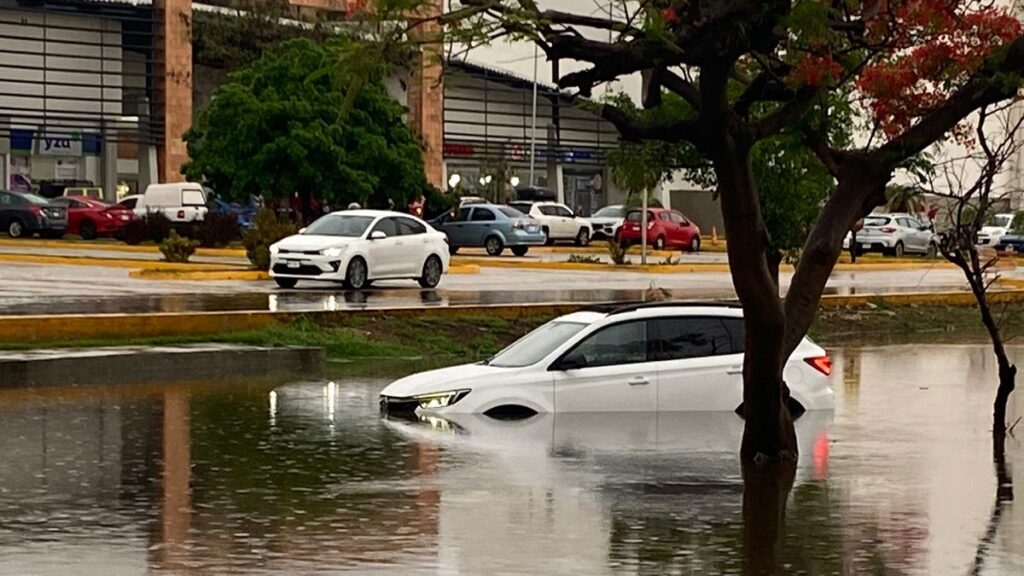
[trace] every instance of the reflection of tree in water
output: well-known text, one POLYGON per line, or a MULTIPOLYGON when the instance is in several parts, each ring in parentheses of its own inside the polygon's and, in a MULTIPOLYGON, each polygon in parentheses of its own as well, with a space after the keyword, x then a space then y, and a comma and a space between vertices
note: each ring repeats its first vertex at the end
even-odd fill
POLYGON ((786 474, 772 482, 761 478, 749 478, 747 488, 740 486, 689 485, 683 491, 651 490, 617 497, 613 507, 609 562, 626 572, 646 574, 682 573, 796 574, 862 574, 897 575, 916 571, 923 565, 928 531, 920 526, 915 513, 882 516, 852 507, 842 489, 823 481, 802 484, 787 494, 786 474))
POLYGON ((996 436, 993 441, 993 455, 997 484, 995 501, 986 530, 979 542, 970 574, 976 576, 982 574, 983 568, 1001 524, 1005 509, 1009 507, 1014 499, 1012 477, 1005 458, 1005 437, 996 436))

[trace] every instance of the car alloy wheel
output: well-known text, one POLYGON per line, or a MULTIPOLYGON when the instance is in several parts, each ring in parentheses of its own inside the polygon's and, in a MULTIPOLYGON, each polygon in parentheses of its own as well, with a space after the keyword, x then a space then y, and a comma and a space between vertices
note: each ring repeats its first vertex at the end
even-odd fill
POLYGON ((441 261, 437 256, 431 255, 424 264, 421 278, 419 280, 419 284, 424 288, 435 288, 440 282, 443 271, 443 267, 441 261))
POLYGON ((905 253, 904 246, 902 242, 897 242, 893 250, 893 255, 896 257, 903 257, 905 253))
POLYGON ((653 245, 654 250, 663 250, 665 247, 665 240, 664 236, 658 236, 653 245))
POLYGON ((696 253, 700 251, 700 239, 698 236, 694 236, 691 240, 690 245, 690 252, 696 253))
POLYGON ((490 236, 485 241, 485 248, 488 255, 493 256, 500 256, 504 248, 501 239, 496 236, 490 236))
POLYGON ((23 236, 24 232, 24 226, 20 220, 14 220, 9 223, 8 230, 8 234, 13 238, 19 238, 23 236))
POLYGON ((360 290, 368 286, 368 280, 367 282, 368 272, 366 263, 361 257, 355 257, 349 264, 346 274, 345 283, 349 289, 360 290))
POLYGON ((585 228, 581 228, 576 237, 575 242, 577 246, 587 246, 590 241, 589 231, 585 228))

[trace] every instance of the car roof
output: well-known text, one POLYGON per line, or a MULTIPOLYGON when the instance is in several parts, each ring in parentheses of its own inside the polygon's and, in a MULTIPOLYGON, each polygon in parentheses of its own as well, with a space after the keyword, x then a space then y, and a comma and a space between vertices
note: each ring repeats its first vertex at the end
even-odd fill
POLYGON ((692 316, 697 317, 708 316, 742 318, 743 314, 742 308, 733 304, 723 304, 711 302, 666 302, 641 303, 623 306, 608 312, 593 310, 575 312, 558 318, 558 321, 577 322, 592 324, 606 320, 610 322, 620 320, 628 320, 683 316, 692 316))
POLYGON ((332 212, 330 215, 348 216, 366 216, 375 218, 384 217, 398 217, 398 216, 416 219, 416 217, 406 213, 384 210, 361 209, 357 210, 344 210, 332 212))

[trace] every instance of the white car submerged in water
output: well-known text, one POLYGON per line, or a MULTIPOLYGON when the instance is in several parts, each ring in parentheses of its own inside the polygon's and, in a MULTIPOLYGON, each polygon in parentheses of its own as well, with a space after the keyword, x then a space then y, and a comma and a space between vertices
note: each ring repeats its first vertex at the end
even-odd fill
MULTIPOLYGON (((743 329, 742 311, 739 307, 662 303, 625 307, 610 313, 578 312, 557 318, 528 334, 487 361, 415 374, 390 384, 380 394, 381 411, 388 414, 415 413, 420 415, 483 414, 498 418, 527 417, 537 413, 724 411, 736 411, 742 403, 743 329)), ((829 380, 831 364, 824 350, 805 338, 787 362, 783 375, 791 393, 790 409, 796 416, 807 410, 832 409, 835 402, 829 380)))

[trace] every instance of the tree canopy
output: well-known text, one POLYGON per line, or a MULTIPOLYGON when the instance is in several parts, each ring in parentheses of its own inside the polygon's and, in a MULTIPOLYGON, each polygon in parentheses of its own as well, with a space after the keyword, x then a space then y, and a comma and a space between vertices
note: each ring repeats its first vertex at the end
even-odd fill
POLYGON ((287 42, 231 76, 231 80, 217 90, 213 100, 199 115, 192 129, 185 136, 191 160, 183 168, 189 178, 207 182, 219 193, 238 199, 250 194, 262 194, 269 198, 285 198, 297 193, 306 198, 316 197, 334 206, 343 206, 351 202, 384 207, 390 199, 400 206, 430 188, 424 174, 420 144, 403 119, 405 109, 387 94, 383 81, 384 64, 374 60, 374 51, 341 38, 322 43, 300 39, 287 42))

